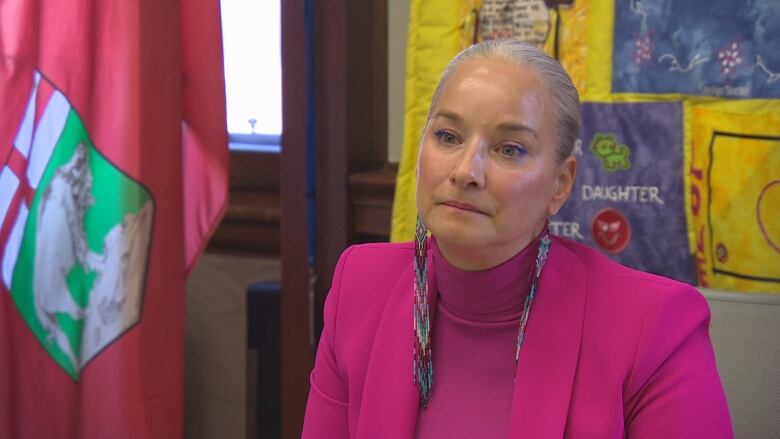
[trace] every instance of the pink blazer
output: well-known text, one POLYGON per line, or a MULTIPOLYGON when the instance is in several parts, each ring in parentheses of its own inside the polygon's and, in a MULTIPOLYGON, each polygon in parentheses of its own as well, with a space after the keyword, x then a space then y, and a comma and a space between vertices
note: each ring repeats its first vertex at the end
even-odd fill
MULTIPOLYGON (((733 437, 729 414, 708 334, 709 310, 706 301, 694 288, 676 281, 623 267, 589 248, 565 239, 554 238, 530 317, 515 380, 510 423, 510 438, 703 438, 712 439, 733 437)), ((368 244, 350 247, 342 254, 335 271, 333 285, 325 303, 324 326, 314 366, 303 432, 303 438, 414 438, 418 409, 418 393, 412 379, 413 244, 396 244, 368 244)))

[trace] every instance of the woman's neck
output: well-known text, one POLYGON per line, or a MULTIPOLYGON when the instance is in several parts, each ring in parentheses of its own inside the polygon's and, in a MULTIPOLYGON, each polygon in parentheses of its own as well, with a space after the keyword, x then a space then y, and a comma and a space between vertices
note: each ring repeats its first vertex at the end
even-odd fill
POLYGON ((487 323, 508 322, 519 318, 524 300, 530 286, 530 281, 538 240, 534 240, 521 251, 502 263, 485 270, 469 271, 458 268, 444 258, 436 240, 432 239, 432 258, 439 301, 438 306, 443 307, 448 313, 466 321, 487 323))

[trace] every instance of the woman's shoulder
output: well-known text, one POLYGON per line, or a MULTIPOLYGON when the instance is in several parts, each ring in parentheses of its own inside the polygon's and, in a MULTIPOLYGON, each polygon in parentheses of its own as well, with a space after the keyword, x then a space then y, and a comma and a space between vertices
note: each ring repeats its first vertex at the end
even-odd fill
POLYGON ((350 245, 347 249, 344 250, 344 253, 353 252, 383 256, 393 256, 408 255, 408 253, 414 251, 413 242, 409 241, 404 242, 374 242, 350 245))
POLYGON ((674 279, 628 267, 614 261, 595 249, 571 240, 562 238, 555 239, 578 260, 582 263, 587 279, 589 295, 594 294, 613 296, 617 299, 625 299, 637 302, 643 302, 648 305, 669 300, 697 308, 707 309, 706 300, 696 288, 686 283, 674 279))
POLYGON ((409 242, 402 243, 369 243, 352 245, 343 251, 335 268, 332 289, 338 291, 341 296, 362 296, 357 300, 381 300, 405 275, 411 279, 414 250, 413 243, 409 242))
POLYGON ((621 264, 611 259, 599 251, 581 243, 565 238, 555 238, 557 242, 563 246, 585 265, 584 267, 589 276, 604 277, 619 279, 633 279, 642 282, 663 286, 674 284, 689 285, 679 281, 666 277, 632 268, 621 264))
POLYGON ((344 250, 335 269, 332 286, 326 299, 324 318, 326 326, 330 325, 335 340, 339 340, 337 353, 353 357, 358 354, 367 355, 372 345, 377 328, 385 313, 394 313, 403 308, 404 301, 408 299, 410 307, 413 288, 413 265, 414 247, 412 243, 370 243, 353 245, 344 250))
POLYGON ((391 243, 383 242, 378 243, 368 243, 351 245, 342 252, 337 265, 337 269, 346 270, 346 273, 357 271, 365 273, 366 268, 369 272, 402 270, 413 261, 414 248, 412 242, 391 243))
POLYGON ((566 294, 578 291, 584 294, 584 332, 590 335, 583 338, 583 348, 601 369, 608 361, 616 371, 614 376, 627 376, 625 395, 636 395, 649 378, 680 345, 693 343, 697 348, 708 344, 707 331, 710 313, 706 299, 694 286, 673 279, 623 266, 594 249, 566 239, 555 240, 569 257, 564 261, 571 265, 576 259, 585 280, 579 289, 573 284, 566 294), (602 349, 605 344, 610 346, 609 350, 602 349))

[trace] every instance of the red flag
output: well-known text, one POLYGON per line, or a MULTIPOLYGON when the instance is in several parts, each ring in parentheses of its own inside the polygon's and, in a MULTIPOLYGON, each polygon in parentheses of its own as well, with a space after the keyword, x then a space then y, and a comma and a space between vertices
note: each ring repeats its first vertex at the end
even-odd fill
POLYGON ((3 0, 0 9, 0 236, 0 438, 181 438, 183 430, 184 286, 186 276, 226 205, 228 161, 218 0, 142 1, 102 0, 3 0))

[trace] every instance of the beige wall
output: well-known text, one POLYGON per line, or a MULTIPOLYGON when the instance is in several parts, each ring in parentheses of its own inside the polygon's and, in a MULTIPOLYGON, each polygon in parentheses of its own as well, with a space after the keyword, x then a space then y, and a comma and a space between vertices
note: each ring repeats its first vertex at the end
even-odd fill
POLYGON ((388 0, 388 161, 397 163, 400 159, 403 140, 404 90, 407 27, 409 12, 409 0, 388 0))
MULTIPOLYGON (((242 439, 257 437, 254 417, 247 418, 248 405, 247 396, 253 396, 255 400, 250 400, 250 413, 256 413, 256 392, 247 385, 257 383, 247 378, 247 320, 246 289, 251 282, 278 280, 281 272, 279 259, 205 253, 199 259, 188 280, 186 293, 185 390, 185 439, 215 439, 230 438, 242 439)), ((251 376, 256 378, 256 368, 251 376)))

